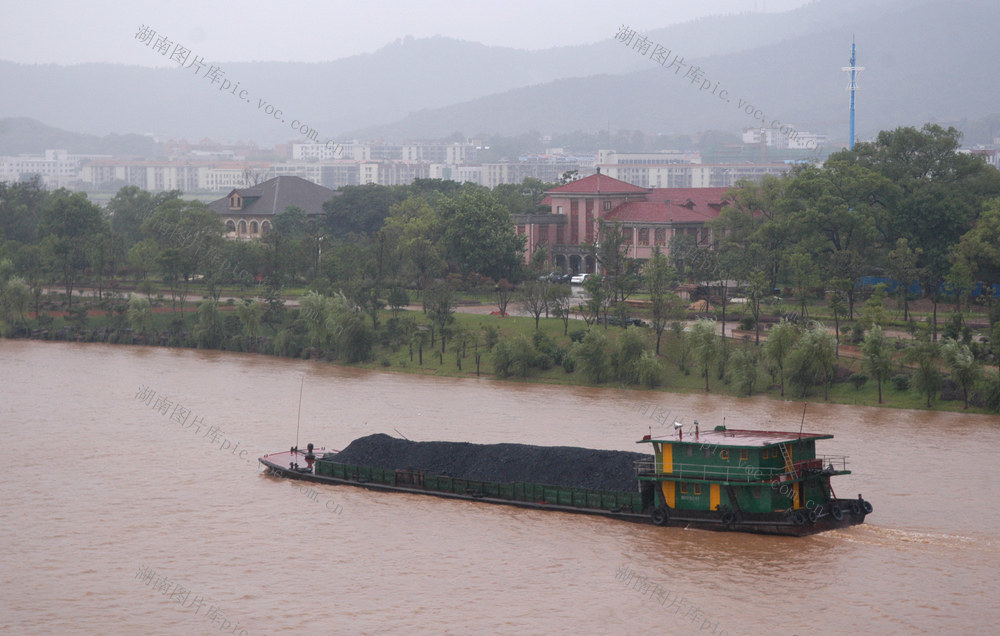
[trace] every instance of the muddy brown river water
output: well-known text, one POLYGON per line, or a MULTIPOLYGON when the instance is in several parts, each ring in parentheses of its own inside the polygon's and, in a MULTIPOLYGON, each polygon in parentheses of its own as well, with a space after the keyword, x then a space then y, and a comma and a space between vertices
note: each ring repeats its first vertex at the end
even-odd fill
POLYGON ((0 439, 9 459, 0 474, 0 632, 40 634, 494 633, 517 634, 996 634, 1000 627, 1000 504, 991 477, 1000 457, 1000 417, 809 404, 804 429, 836 435, 821 447, 824 454, 846 454, 853 473, 834 482, 839 496, 862 494, 876 507, 866 525, 800 539, 662 528, 583 516, 278 480, 261 472, 256 457, 294 445, 300 382, 304 376, 299 442, 340 448, 361 435, 382 431, 411 439, 525 443, 636 450, 635 439, 664 427, 642 413, 644 406, 664 408, 687 423, 798 431, 802 404, 771 400, 522 384, 484 379, 444 379, 343 368, 314 362, 191 350, 0 340, 0 439))

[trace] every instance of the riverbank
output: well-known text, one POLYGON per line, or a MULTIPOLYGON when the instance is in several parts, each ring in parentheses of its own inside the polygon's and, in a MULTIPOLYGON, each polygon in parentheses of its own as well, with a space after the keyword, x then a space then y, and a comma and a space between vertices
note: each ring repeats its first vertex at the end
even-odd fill
MULTIPOLYGON (((536 331, 534 317, 492 315, 490 305, 458 307, 444 343, 427 317, 415 306, 398 312, 382 311, 369 359, 349 366, 414 374, 502 380, 494 374, 492 347, 499 341, 519 341, 531 348, 531 366, 501 381, 576 386, 602 386, 623 389, 654 389, 669 393, 705 394, 705 380, 691 360, 680 363, 686 356, 682 336, 670 329, 664 332, 658 359, 661 372, 655 387, 617 381, 591 382, 574 366, 571 352, 589 328, 582 320, 571 318, 566 325, 561 319, 541 317, 536 331)), ((52 340, 198 348, 199 321, 193 302, 180 303, 175 311, 168 305, 154 307, 147 330, 139 333, 129 328, 122 307, 100 309, 96 300, 92 300, 97 306, 73 320, 61 313, 50 310, 46 327, 33 326, 10 335, 19 337, 52 340)), ((759 384, 750 394, 788 401, 806 401, 921 410, 992 413, 974 398, 969 409, 964 409, 961 392, 947 381, 929 410, 924 396, 902 381, 883 383, 881 405, 875 381, 853 382, 863 375, 860 354, 851 345, 841 345, 842 355, 835 360, 834 381, 826 392, 818 386, 805 395, 793 393, 788 384, 782 397, 779 379, 763 373, 759 384)), ((347 364, 334 353, 308 344, 307 327, 296 317, 284 327, 260 325, 256 335, 247 335, 235 310, 240 302, 233 300, 218 304, 220 328, 223 335, 211 349, 245 352, 347 364)), ((611 350, 625 333, 636 334, 647 349, 653 349, 656 336, 650 328, 594 326, 611 350)), ((718 364, 709 372, 708 393, 740 397, 747 392, 738 388, 724 365, 718 364)), ((753 351, 753 334, 729 331, 724 346, 728 353, 753 351)), ((894 362, 894 376, 908 375, 901 356, 894 362)), ((297 307, 286 308, 298 314, 297 307)))

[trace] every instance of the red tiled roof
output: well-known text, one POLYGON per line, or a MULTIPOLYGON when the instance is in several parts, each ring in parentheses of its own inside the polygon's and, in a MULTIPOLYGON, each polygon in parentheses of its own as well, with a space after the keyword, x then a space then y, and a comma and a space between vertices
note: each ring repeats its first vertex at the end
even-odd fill
POLYGON ((706 222, 719 216, 727 188, 654 188, 646 201, 628 202, 617 207, 606 218, 613 221, 632 222, 686 223, 699 222, 706 222))
POLYGON ((608 176, 598 173, 548 190, 547 194, 624 194, 639 193, 646 194, 651 191, 646 188, 642 188, 608 176))

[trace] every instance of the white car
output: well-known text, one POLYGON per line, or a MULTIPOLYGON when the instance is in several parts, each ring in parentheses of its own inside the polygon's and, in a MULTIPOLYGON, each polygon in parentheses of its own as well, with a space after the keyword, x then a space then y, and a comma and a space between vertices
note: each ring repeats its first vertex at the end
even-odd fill
POLYGON ((571 279, 571 284, 583 284, 591 274, 583 273, 574 275, 571 279))

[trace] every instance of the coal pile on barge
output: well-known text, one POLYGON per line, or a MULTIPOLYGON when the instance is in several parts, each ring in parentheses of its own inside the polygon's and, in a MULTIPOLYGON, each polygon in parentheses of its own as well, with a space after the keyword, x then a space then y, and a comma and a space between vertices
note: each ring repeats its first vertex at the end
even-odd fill
POLYGON ((430 474, 497 483, 514 483, 523 482, 610 491, 631 492, 636 490, 635 460, 652 460, 651 454, 561 446, 547 447, 508 443, 483 445, 463 442, 417 442, 395 438, 385 434, 375 434, 357 439, 337 454, 329 457, 333 462, 397 470, 415 470, 430 474))

